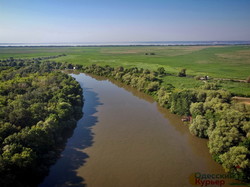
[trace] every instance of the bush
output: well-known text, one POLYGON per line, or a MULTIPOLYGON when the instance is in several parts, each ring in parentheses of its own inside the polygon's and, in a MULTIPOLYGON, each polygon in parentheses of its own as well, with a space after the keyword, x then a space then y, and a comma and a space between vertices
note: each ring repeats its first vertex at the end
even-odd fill
POLYGON ((147 87, 146 90, 149 92, 157 91, 159 88, 159 82, 150 82, 147 87))
POLYGON ((182 69, 178 74, 179 77, 186 77, 186 69, 182 69))
POLYGON ((204 117, 200 115, 197 115, 195 119, 193 119, 193 121, 191 125, 190 124, 189 129, 192 134, 197 136, 201 138, 208 138, 207 130, 209 126, 208 120, 204 117))

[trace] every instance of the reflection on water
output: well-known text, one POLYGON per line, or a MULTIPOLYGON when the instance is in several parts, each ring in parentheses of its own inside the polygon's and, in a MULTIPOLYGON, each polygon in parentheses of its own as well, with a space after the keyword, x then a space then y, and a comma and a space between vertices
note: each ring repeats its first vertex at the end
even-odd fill
POLYGON ((77 126, 74 131, 73 135, 68 141, 65 150, 62 152, 61 157, 54 166, 51 167, 49 175, 39 186, 49 187, 56 186, 84 186, 84 180, 82 176, 78 176, 76 170, 81 167, 85 164, 86 160, 89 156, 85 152, 81 151, 90 146, 92 146, 93 142, 93 137, 94 135, 90 128, 95 125, 98 121, 98 117, 94 115, 97 111, 97 107, 103 103, 100 103, 98 95, 90 88, 84 87, 82 79, 78 81, 84 89, 84 93, 85 101, 83 110, 84 114, 84 117, 78 121, 77 126))
POLYGON ((207 173, 224 173, 221 167, 212 160, 206 145, 207 141, 193 136, 188 132, 188 128, 181 122, 180 117, 172 114, 167 110, 162 108, 149 96, 122 84, 97 77, 92 78, 83 74, 73 75, 80 83, 84 90, 85 103, 84 108, 84 117, 79 121, 72 137, 68 142, 66 148, 58 162, 52 167, 50 173, 41 186, 66 186, 70 184, 74 186, 101 187, 154 187, 177 186, 192 186, 189 181, 191 174, 196 172, 207 173))

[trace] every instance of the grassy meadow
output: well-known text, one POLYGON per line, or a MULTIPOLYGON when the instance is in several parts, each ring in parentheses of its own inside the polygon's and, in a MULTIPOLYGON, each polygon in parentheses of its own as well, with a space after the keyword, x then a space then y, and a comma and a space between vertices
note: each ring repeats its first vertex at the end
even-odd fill
MULTIPOLYGON (((250 75, 250 46, 124 46, 120 47, 116 46, 106 47, 0 47, 0 59, 5 59, 10 57, 19 58, 31 58, 33 57, 58 55, 63 53, 67 55, 59 58, 53 59, 58 62, 67 62, 75 64, 88 65, 94 64, 101 65, 109 65, 114 67, 123 66, 128 68, 137 66, 146 69, 155 70, 159 67, 164 67, 167 72, 175 76, 181 69, 186 68, 188 77, 183 78, 174 76, 168 76, 164 78, 164 83, 170 83, 177 88, 179 87, 194 88, 203 84, 203 82, 194 79, 193 76, 202 76, 207 75, 213 78, 244 80, 250 75), (154 53, 154 55, 146 55, 146 53, 154 53)), ((230 91, 236 95, 245 95, 250 96, 250 88, 249 84, 229 81, 220 79, 219 84, 221 87, 230 91)))

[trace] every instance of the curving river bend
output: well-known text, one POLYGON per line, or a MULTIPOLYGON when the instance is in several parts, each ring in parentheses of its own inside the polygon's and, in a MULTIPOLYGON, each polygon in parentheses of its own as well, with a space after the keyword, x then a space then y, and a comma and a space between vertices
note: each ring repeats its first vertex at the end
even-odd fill
POLYGON ((39 186, 43 187, 56 186, 71 186, 104 187, 139 187, 194 186, 189 182, 193 173, 198 172, 205 174, 210 174, 215 173, 224 174, 222 167, 213 161, 206 145, 207 141, 193 136, 189 132, 187 127, 181 122, 180 117, 172 114, 167 110, 160 107, 148 96, 135 90, 120 84, 83 74, 71 74, 81 85, 84 91, 85 102, 83 110, 84 114, 83 118, 79 120, 72 136, 68 141, 64 151, 62 152, 61 157, 54 166, 51 167, 49 175, 45 179, 39 186))

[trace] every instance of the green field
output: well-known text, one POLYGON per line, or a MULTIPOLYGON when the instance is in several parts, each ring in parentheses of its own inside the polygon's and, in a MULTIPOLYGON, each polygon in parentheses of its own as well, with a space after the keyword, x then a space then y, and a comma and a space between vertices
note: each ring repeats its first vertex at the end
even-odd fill
MULTIPOLYGON (((245 80, 250 74, 250 46, 126 46, 122 47, 0 47, 0 59, 5 59, 10 57, 19 58, 29 58, 41 56, 47 56, 63 54, 63 53, 67 55, 59 58, 53 59, 58 62, 67 62, 75 64, 89 65, 91 64, 117 66, 131 67, 135 66, 148 69, 155 70, 159 67, 164 67, 168 73, 175 75, 183 68, 187 69, 187 75, 192 76, 200 75, 201 76, 207 75, 213 78, 220 78, 241 80, 245 80), (155 53, 155 55, 145 55, 145 53, 155 53)), ((189 88, 201 85, 201 81, 197 81, 192 77, 181 78, 173 76, 164 78, 166 83, 171 83, 176 87, 185 87, 189 88)), ((249 84, 225 81, 220 83, 221 86, 237 95, 250 95, 249 84)))

